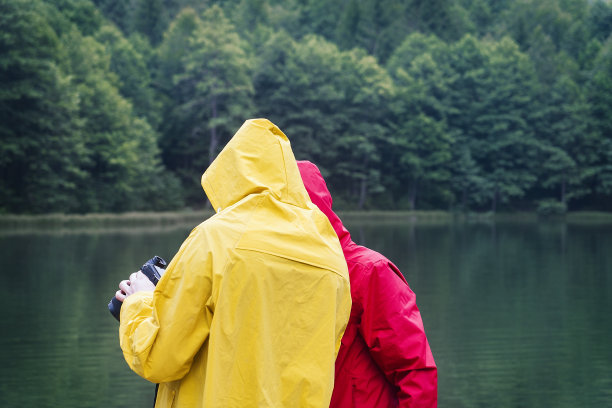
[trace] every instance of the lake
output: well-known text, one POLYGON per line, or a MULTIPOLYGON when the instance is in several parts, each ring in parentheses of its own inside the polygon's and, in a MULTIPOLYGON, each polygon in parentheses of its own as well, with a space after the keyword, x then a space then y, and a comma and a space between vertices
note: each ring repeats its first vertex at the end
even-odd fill
MULTIPOLYGON (((439 407, 612 407, 612 225, 548 222, 428 223, 353 219, 346 223, 355 240, 385 254, 401 269, 415 293, 439 372, 439 407)), ((0 305, 0 407, 151 407, 155 387, 131 372, 124 361, 118 343, 118 325, 106 307, 119 282, 155 254, 170 260, 193 226, 180 224, 174 227, 46 230, 35 234, 30 231, 0 230, 0 255, 3 260, 0 305)))

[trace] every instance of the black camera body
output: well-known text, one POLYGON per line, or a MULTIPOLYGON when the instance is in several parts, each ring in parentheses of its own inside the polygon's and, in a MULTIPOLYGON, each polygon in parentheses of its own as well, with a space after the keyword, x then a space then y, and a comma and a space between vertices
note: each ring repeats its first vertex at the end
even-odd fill
MULTIPOLYGON (((167 262, 159 256, 155 256, 147 261, 141 268, 142 273, 156 286, 162 274, 167 267, 167 262)), ((120 310, 123 303, 114 297, 111 300, 108 305, 108 308, 111 314, 119 321, 120 319, 120 310)))

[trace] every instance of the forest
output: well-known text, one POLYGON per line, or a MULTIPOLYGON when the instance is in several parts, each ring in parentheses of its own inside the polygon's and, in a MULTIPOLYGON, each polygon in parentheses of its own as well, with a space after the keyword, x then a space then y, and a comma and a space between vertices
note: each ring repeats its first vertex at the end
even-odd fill
POLYGON ((296 158, 315 162, 325 176, 337 209, 489 211, 536 211, 546 215, 578 210, 612 211, 612 3, 601 0, 142 0, 0 0, 0 213, 81 213, 172 210, 204 207, 206 200, 198 180, 207 166, 246 119, 265 116, 279 126, 290 139, 296 158))

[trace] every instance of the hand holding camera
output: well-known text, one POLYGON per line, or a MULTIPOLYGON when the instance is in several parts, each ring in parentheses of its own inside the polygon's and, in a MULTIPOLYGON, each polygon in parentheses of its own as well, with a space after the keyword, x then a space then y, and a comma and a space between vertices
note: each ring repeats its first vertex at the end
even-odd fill
POLYGON ((167 264, 165 260, 158 256, 156 256, 149 260, 142 266, 140 271, 131 274, 130 279, 121 281, 119 285, 119 289, 108 305, 110 313, 119 321, 120 316, 120 310, 123 302, 127 296, 139 291, 153 291, 159 280, 165 271, 167 264))
POLYGON ((131 274, 129 279, 121 281, 119 285, 119 289, 116 293, 115 298, 121 302, 123 302, 127 296, 140 291, 152 291, 155 289, 155 285, 141 272, 143 271, 139 271, 131 274))

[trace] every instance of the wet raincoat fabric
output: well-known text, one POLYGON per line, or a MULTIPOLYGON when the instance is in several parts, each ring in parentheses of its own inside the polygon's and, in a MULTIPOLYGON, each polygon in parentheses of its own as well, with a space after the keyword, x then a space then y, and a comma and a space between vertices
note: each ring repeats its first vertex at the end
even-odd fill
POLYGON ((348 271, 337 237, 325 215, 311 203, 305 190, 288 139, 274 124, 264 119, 248 120, 203 174, 202 185, 217 213, 194 229, 176 254, 153 292, 138 292, 125 298, 120 317, 120 343, 126 361, 133 370, 146 379, 160 384, 155 407, 323 407, 329 404, 333 387, 334 363, 349 316, 351 304, 348 271))
POLYGON ((314 164, 299 160, 298 166, 305 185, 311 199, 328 217, 340 240, 349 269, 352 300, 351 314, 336 362, 334 390, 330 406, 344 408, 436 407, 437 403, 437 369, 426 336, 415 296, 397 267, 381 254, 365 247, 355 244, 340 219, 332 210, 332 199, 322 175, 314 164))

